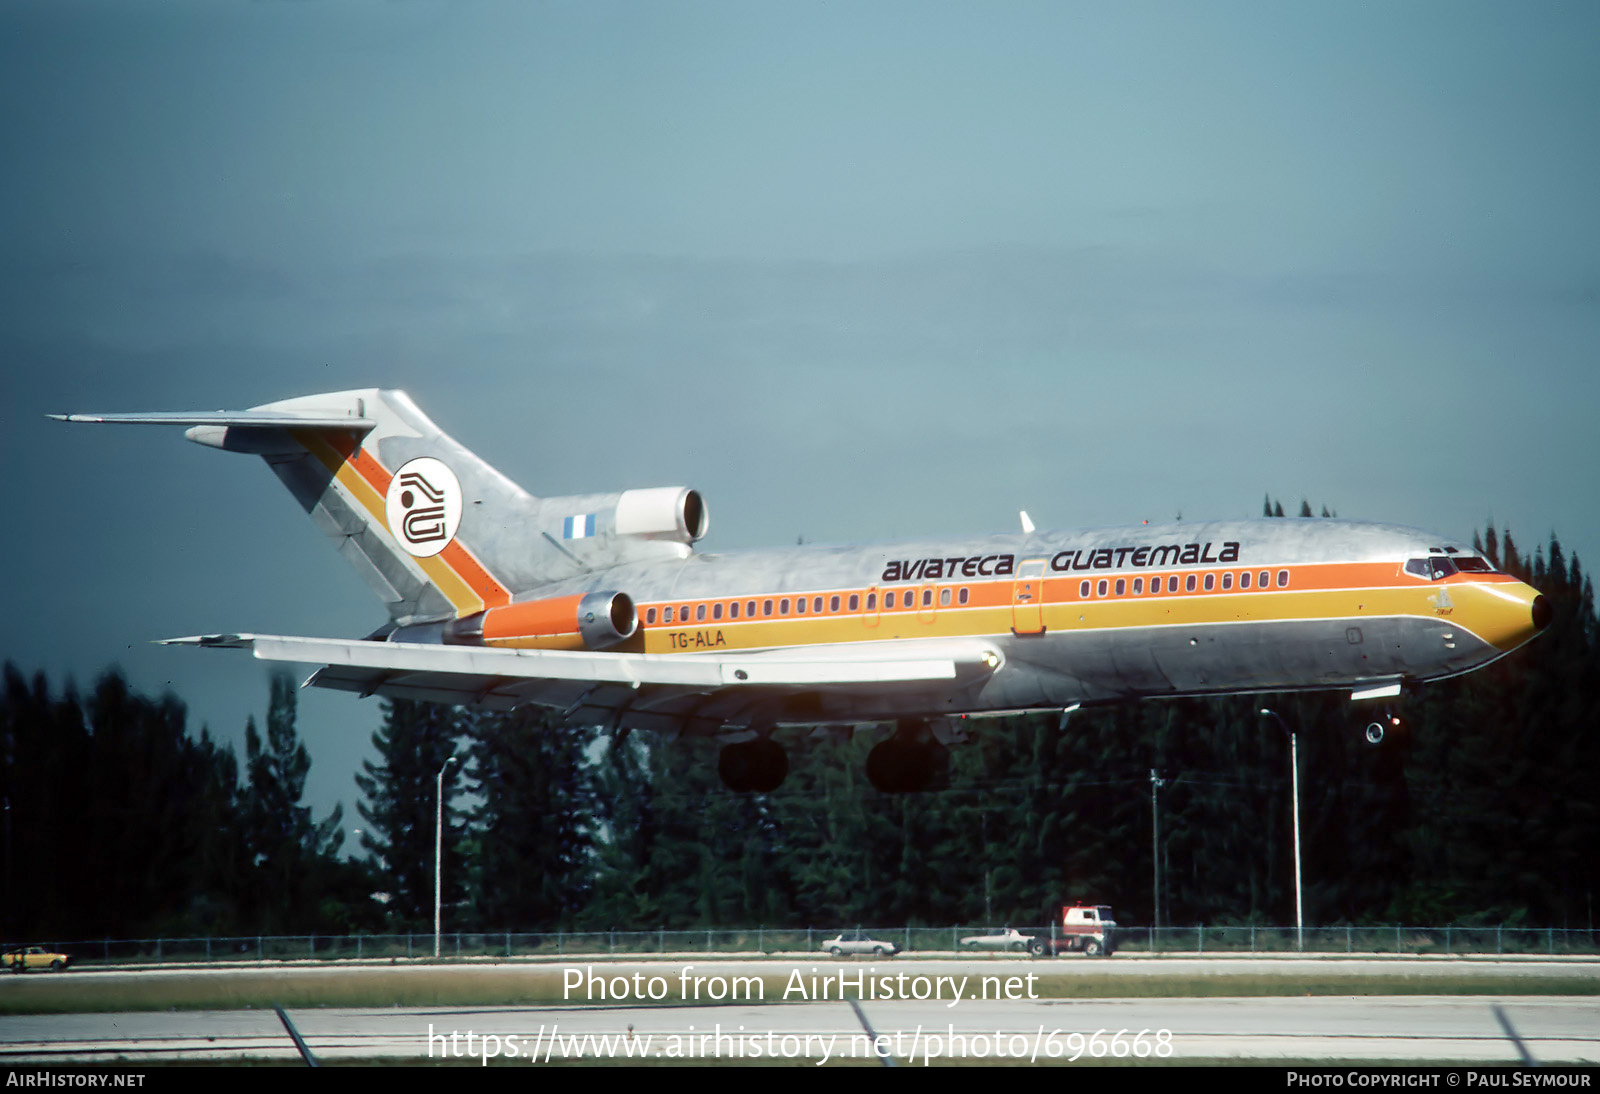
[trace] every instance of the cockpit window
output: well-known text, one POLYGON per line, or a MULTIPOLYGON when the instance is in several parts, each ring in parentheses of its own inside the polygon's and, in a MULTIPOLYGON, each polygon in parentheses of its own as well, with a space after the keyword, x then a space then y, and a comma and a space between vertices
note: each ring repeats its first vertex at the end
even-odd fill
POLYGON ((1441 554, 1428 557, 1408 560, 1404 567, 1407 573, 1432 580, 1437 580, 1447 577, 1456 572, 1458 568, 1455 560, 1441 554))
POLYGON ((1493 566, 1486 560, 1480 557, 1458 555, 1453 558, 1456 567, 1462 572, 1486 572, 1491 573, 1496 572, 1493 566))

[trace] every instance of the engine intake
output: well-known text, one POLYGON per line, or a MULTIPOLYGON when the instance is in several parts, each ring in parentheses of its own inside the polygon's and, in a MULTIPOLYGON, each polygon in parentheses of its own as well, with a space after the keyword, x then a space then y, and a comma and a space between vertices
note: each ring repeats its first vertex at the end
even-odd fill
POLYGON ((619 496, 614 513, 615 534, 667 540, 688 544, 703 537, 709 529, 709 516, 704 500, 698 491, 683 487, 664 487, 625 491, 619 496))

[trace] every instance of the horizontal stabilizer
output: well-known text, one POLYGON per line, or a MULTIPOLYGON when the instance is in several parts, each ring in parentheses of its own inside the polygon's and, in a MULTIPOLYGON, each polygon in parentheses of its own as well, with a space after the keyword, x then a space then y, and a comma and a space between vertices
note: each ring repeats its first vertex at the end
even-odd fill
POLYGON ((46 416, 59 421, 106 424, 145 424, 179 426, 213 426, 235 428, 285 429, 333 429, 364 434, 371 431, 377 424, 373 419, 360 416, 247 410, 243 411, 125 413, 117 414, 51 414, 46 416))

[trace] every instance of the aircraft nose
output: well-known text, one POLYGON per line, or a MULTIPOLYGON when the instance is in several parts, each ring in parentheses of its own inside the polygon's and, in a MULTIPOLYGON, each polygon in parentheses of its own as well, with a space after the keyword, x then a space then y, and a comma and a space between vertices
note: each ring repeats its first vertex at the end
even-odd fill
POLYGON ((1534 598, 1531 609, 1532 624, 1536 631, 1542 632, 1550 624, 1553 614, 1553 609, 1547 597, 1541 594, 1534 598))

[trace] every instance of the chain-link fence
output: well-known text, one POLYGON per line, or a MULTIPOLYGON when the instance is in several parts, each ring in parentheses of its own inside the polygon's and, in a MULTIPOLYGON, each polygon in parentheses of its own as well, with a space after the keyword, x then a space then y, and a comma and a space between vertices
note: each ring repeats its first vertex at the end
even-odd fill
MULTIPOLYGON (((885 951, 930 956, 957 953, 1023 953, 1031 939, 1053 940, 1061 935, 1057 927, 948 926, 944 927, 763 928, 643 931, 445 932, 438 939, 440 958, 475 959, 796 955, 885 951)), ((1516 927, 1337 926, 1333 927, 1234 926, 1152 927, 1123 925, 1116 928, 1116 949, 1129 954, 1188 956, 1304 953, 1324 955, 1448 956, 1452 955, 1571 956, 1600 954, 1600 930, 1516 927)), ((51 952, 70 955, 75 966, 219 962, 426 959, 435 957, 435 936, 430 932, 357 935, 237 936, 29 942, 51 952)), ((0 950, 11 951, 20 943, 4 942, 0 950)))

